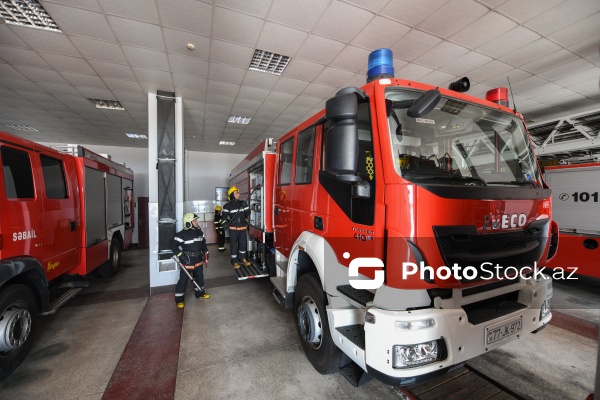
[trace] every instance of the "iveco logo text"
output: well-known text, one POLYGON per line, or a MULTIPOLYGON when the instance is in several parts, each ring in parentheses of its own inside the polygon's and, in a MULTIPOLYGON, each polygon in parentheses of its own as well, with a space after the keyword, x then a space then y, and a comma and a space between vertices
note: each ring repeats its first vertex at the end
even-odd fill
POLYGON ((13 235, 13 241, 17 241, 29 239, 36 238, 36 234, 35 230, 28 230, 30 231, 14 232, 13 235))
POLYGON ((495 229, 499 229, 516 228, 525 226, 527 219, 526 214, 491 214, 485 216, 484 221, 483 229, 486 230, 495 229))

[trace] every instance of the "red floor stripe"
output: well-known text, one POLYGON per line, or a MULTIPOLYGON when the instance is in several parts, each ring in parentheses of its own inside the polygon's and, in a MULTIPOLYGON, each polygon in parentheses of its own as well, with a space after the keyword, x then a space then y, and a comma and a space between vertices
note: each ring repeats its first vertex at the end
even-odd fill
POLYGON ((176 309, 173 294, 155 295, 149 298, 108 384, 102 398, 107 400, 124 399, 130 400, 137 399, 173 399, 175 393, 177 369, 183 318, 183 310, 176 309))
POLYGON ((552 310, 552 317, 550 324, 589 338, 598 341, 599 335, 598 324, 554 310, 552 310))

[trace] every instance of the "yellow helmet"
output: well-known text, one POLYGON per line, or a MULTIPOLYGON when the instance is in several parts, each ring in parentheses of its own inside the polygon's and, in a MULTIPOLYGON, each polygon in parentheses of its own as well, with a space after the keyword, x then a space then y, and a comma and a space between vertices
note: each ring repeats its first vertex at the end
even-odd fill
POLYGON ((234 185, 235 186, 230 187, 227 193, 228 193, 228 198, 231 199, 231 196, 233 192, 238 191, 240 190, 234 185))
POLYGON ((215 206, 215 211, 222 211, 222 207, 220 205, 216 205, 218 206, 215 206))
POLYGON ((193 213, 187 213, 183 216, 183 220, 184 229, 191 229, 193 226, 192 221, 197 220, 199 217, 193 213))

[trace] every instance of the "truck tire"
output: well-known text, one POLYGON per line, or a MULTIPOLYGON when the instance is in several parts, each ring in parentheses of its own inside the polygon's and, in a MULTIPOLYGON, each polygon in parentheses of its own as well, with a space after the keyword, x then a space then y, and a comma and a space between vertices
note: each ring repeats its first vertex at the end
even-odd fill
POLYGON ((37 305, 35 297, 31 290, 27 286, 20 284, 15 284, 8 286, 0 292, 0 380, 3 379, 13 372, 21 363, 30 349, 37 326, 37 305))
POLYGON ((120 244, 119 239, 115 237, 111 241, 110 251, 108 260, 100 266, 98 267, 97 272, 100 277, 105 278, 110 278, 115 276, 118 272, 120 267, 121 261, 121 248, 120 244))
POLYGON ((329 330, 329 326, 325 303, 325 296, 317 273, 307 273, 300 277, 297 284, 294 301, 294 308, 296 315, 296 322, 301 341, 301 344, 308 359, 316 370, 322 374, 330 374, 339 371, 340 363, 342 355, 341 351, 334 343, 329 330))

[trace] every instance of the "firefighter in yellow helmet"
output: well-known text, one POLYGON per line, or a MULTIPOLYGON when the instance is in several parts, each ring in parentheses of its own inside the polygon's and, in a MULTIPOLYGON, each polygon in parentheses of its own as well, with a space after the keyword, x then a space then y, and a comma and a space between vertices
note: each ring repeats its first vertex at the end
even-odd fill
MULTIPOLYGON (((204 261, 208 262, 208 250, 203 232, 199 227, 198 216, 193 213, 186 213, 183 217, 183 223, 184 229, 176 233, 171 242, 171 249, 173 253, 187 270, 191 270, 191 275, 201 289, 200 290, 194 286, 195 298, 209 299, 210 295, 204 291, 204 284, 203 267, 204 261)), ((175 288, 175 299, 178 308, 184 308, 185 292, 189 279, 187 274, 182 270, 180 270, 180 276, 175 288)))
POLYGON ((217 205, 214 210, 214 226, 216 230, 217 235, 218 251, 220 252, 224 252, 226 251, 224 243, 225 243, 225 229, 221 221, 223 220, 222 215, 222 207, 219 205, 217 205))
POLYGON ((247 229, 248 225, 247 220, 250 216, 250 209, 247 203, 240 199, 240 194, 237 186, 231 186, 228 191, 228 196, 229 202, 224 205, 222 212, 222 225, 229 227, 230 243, 230 261, 234 268, 240 268, 241 262, 246 266, 250 266, 251 262, 246 258, 247 244, 247 229))

